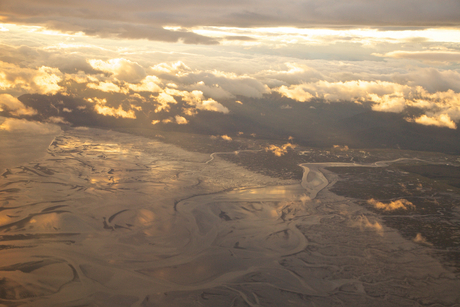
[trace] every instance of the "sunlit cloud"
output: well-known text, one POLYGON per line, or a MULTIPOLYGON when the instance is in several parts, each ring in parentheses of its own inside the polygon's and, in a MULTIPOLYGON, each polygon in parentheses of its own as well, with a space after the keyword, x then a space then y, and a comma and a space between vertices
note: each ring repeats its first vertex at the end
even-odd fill
POLYGON ((87 86, 87 87, 105 92, 121 92, 122 90, 119 86, 111 82, 101 82, 97 84, 92 83, 88 83, 87 86))
POLYGON ((390 203, 385 203, 378 201, 374 199, 370 199, 366 202, 371 205, 375 208, 378 209, 385 211, 404 210, 415 209, 415 207, 412 202, 409 201, 405 199, 401 199, 389 202, 390 203))
POLYGON ((282 86, 274 90, 286 97, 302 102, 307 102, 313 99, 322 99, 327 102, 353 101, 359 104, 366 102, 372 102, 372 111, 401 113, 408 107, 416 107, 427 113, 415 119, 408 118, 406 120, 420 124, 427 125, 443 126, 455 129, 456 125, 455 122, 460 120, 460 94, 450 90, 443 92, 430 93, 421 86, 415 86, 403 85, 393 82, 376 81, 378 82, 360 81, 336 82, 332 83, 324 81, 287 86, 282 86))
POLYGON ((366 216, 362 215, 361 215, 351 223, 351 226, 356 227, 358 227, 363 231, 367 229, 372 230, 376 232, 380 235, 383 236, 384 232, 383 226, 378 222, 377 221, 373 222, 369 221, 369 220, 366 216))
POLYGON ((136 84, 128 84, 128 86, 131 90, 139 92, 148 92, 157 93, 162 91, 161 87, 157 84, 161 83, 160 79, 155 76, 151 75, 149 75, 144 78, 140 83, 136 84))
POLYGON ((106 116, 112 116, 118 118, 128 118, 135 119, 136 117, 134 110, 131 110, 125 111, 120 104, 118 108, 114 108, 106 105, 108 100, 104 99, 99 99, 95 97, 96 98, 91 98, 87 99, 87 101, 95 104, 94 106, 94 110, 99 114, 106 116))
POLYGON ((185 124, 189 123, 188 122, 188 121, 185 117, 178 115, 175 116, 176 123, 180 125, 185 124))
POLYGON ((456 123, 452 121, 448 114, 441 114, 437 116, 430 117, 424 114, 419 117, 413 119, 409 118, 405 119, 410 122, 414 122, 419 124, 431 126, 446 127, 452 129, 456 129, 457 127, 456 123))
POLYGON ((138 64, 129 60, 121 58, 112 59, 105 61, 94 59, 88 61, 93 68, 106 72, 113 74, 117 80, 124 81, 132 83, 136 83, 142 80, 146 75, 144 68, 138 64))
POLYGON ((0 62, 0 90, 10 92, 27 93, 27 92, 43 94, 55 94, 63 89, 59 84, 62 80, 62 74, 58 69, 45 66, 42 66, 36 69, 21 67, 17 65, 3 62, 0 62))
POLYGON ((30 107, 26 107, 23 103, 16 98, 8 94, 0 94, 0 112, 5 110, 8 111, 13 115, 17 116, 26 115, 24 116, 29 116, 37 114, 37 111, 30 107))
POLYGON ((57 134, 60 130, 59 126, 51 124, 43 123, 35 121, 29 121, 24 119, 6 118, 0 125, 0 130, 12 132, 24 132, 30 134, 57 134))
POLYGON ((292 149, 293 149, 297 146, 295 144, 287 143, 281 146, 271 145, 265 148, 265 151, 270 152, 271 152, 276 156, 280 157, 287 153, 289 148, 292 149))
POLYGON ((421 233, 417 233, 416 237, 412 240, 416 243, 419 243, 432 246, 433 244, 427 241, 428 240, 424 237, 423 237, 421 233))
POLYGON ((460 62, 460 52, 456 51, 447 51, 449 52, 441 51, 393 51, 382 55, 376 54, 378 56, 394 58, 403 59, 411 59, 424 61, 435 62, 460 62))

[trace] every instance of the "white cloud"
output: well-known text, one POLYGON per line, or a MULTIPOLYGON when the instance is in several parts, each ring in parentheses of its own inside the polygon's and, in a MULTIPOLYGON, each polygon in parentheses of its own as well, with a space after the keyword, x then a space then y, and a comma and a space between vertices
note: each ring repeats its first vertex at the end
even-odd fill
POLYGON ((88 61, 93 68, 99 70, 113 74, 117 80, 124 81, 132 83, 136 83, 140 81, 146 77, 146 73, 143 67, 137 63, 123 58, 118 58, 105 61, 94 59, 88 61))

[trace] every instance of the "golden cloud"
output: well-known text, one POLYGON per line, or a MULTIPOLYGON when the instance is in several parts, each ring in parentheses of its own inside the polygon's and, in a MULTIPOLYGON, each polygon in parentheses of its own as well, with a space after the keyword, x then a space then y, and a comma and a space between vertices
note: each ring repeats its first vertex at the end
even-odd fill
POLYGON ((136 119, 136 114, 135 116, 134 110, 131 110, 125 111, 120 104, 118 108, 115 108, 107 106, 106 107, 107 100, 105 99, 99 99, 95 97, 95 98, 90 99, 92 98, 87 99, 88 102, 95 103, 94 110, 99 114, 106 116, 112 116, 118 118, 127 118, 136 119))
POLYGON ((0 94, 0 112, 4 110, 5 109, 9 111, 12 115, 19 116, 24 115, 29 116, 37 114, 37 111, 30 107, 27 107, 23 105, 23 103, 16 98, 8 94, 0 94))
POLYGON ((121 58, 111 59, 107 61, 97 60, 94 59, 87 62, 95 69, 110 73, 118 80, 129 82, 137 82, 143 79, 146 74, 144 68, 137 63, 126 59, 121 58))
POLYGON ((165 92, 161 92, 156 98, 156 99, 159 104, 160 105, 156 107, 155 112, 156 113, 165 110, 165 111, 169 111, 170 107, 170 104, 177 104, 177 102, 174 98, 174 97, 165 92))
POLYGON ((155 76, 151 75, 149 75, 144 78, 140 83, 136 84, 128 84, 129 89, 134 90, 132 91, 143 92, 141 91, 148 92, 157 93, 162 91, 161 87, 157 84, 161 83, 160 79, 155 76))
POLYGON ((58 83, 62 81, 62 74, 58 69, 45 66, 42 66, 37 69, 26 68, 13 64, 2 62, 0 62, 0 89, 6 91, 29 92, 43 94, 55 94, 63 90, 58 83))
POLYGON ((405 199, 396 200, 386 204, 382 202, 380 202, 374 199, 368 199, 367 203, 374 206, 374 208, 386 211, 392 211, 401 209, 404 210, 415 209, 415 206, 409 201, 405 199))
POLYGON ((33 134, 56 134, 61 130, 60 127, 52 124, 43 123, 35 121, 29 121, 22 119, 6 118, 4 122, 0 126, 0 130, 3 130, 11 132, 25 132, 33 134))
POLYGON ((176 123, 180 125, 185 124, 189 123, 188 122, 188 120, 184 117, 177 115, 175 117, 176 123))
POLYGON ((280 157, 287 153, 288 152, 288 148, 294 149, 296 146, 295 144, 287 143, 279 147, 275 145, 270 145, 270 146, 265 148, 265 151, 270 151, 276 156, 280 157))
POLYGON ((408 107, 415 107, 423 110, 427 113, 415 119, 409 118, 405 120, 420 124, 427 125, 434 125, 454 129, 457 127, 455 122, 460 121, 460 93, 457 93, 452 90, 431 93, 420 86, 414 86, 403 85, 396 83, 380 81, 361 81, 335 82, 320 81, 313 83, 307 83, 288 86, 282 86, 273 90, 284 96, 301 102, 305 102, 315 98, 323 99, 327 102, 352 101, 358 103, 362 103, 366 101, 373 102, 372 109, 375 111, 400 113, 408 107))
POLYGON ((451 129, 456 129, 457 127, 456 122, 452 121, 448 114, 441 114, 436 116, 430 117, 424 114, 417 118, 411 119, 413 118, 406 118, 407 121, 412 122, 418 123, 418 124, 435 126, 442 127, 447 127, 451 129))
POLYGON ((87 87, 105 92, 118 92, 116 93, 125 92, 119 86, 111 82, 100 82, 97 84, 93 83, 89 83, 88 82, 87 87))

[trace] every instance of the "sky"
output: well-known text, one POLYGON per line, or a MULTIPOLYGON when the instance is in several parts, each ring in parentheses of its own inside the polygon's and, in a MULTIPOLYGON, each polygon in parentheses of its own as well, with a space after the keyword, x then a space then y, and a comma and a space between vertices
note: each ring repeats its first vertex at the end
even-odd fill
POLYGON ((457 129, 460 122, 460 2, 456 0, 435 1, 421 0, 273 1, 170 0, 166 1, 133 0, 81 0, 0 0, 0 114, 9 118, 0 124, 1 130, 26 129, 40 110, 24 104, 20 97, 25 94, 38 94, 44 97, 69 97, 85 101, 84 105, 60 107, 57 115, 41 119, 53 123, 66 123, 71 113, 85 108, 108 118, 136 120, 142 112, 150 127, 165 125, 187 125, 198 113, 207 112, 228 116, 232 113, 231 105, 244 105, 255 99, 279 99, 281 112, 296 103, 310 104, 314 101, 332 105, 346 102, 370 107, 373 111, 404 114, 405 121, 421 125, 457 129))

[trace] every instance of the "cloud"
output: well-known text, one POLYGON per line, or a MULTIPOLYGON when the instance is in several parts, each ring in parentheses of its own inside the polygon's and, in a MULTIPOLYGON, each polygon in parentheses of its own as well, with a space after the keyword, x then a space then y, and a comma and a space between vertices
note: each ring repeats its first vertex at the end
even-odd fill
POLYGON ((56 68, 42 66, 37 69, 33 69, 19 66, 14 64, 0 62, 0 89, 9 93, 19 93, 17 94, 25 93, 54 94, 63 90, 59 84, 62 80, 62 73, 56 68))
POLYGON ((230 136, 226 135, 223 135, 220 137, 224 140, 228 141, 232 141, 232 138, 230 136))
POLYGON ((48 122, 56 124, 71 124, 67 121, 62 117, 59 117, 53 116, 47 119, 47 123, 48 122))
POLYGON ((122 92, 122 89, 117 85, 111 82, 99 82, 98 84, 90 83, 87 84, 87 87, 105 92, 122 92))
POLYGON ((11 132, 25 132, 33 134, 57 134, 60 130, 59 126, 33 121, 29 121, 22 119, 6 118, 4 122, 0 126, 0 130, 3 130, 11 132))
POLYGON ((175 117, 176 123, 180 125, 185 124, 189 123, 188 122, 188 120, 184 117, 177 115, 175 117))
POLYGON ((143 92, 141 91, 148 92, 157 93, 162 91, 162 90, 159 85, 161 82, 159 78, 155 76, 151 75, 147 75, 140 83, 136 84, 128 84, 129 89, 134 90, 132 91, 143 92))
POLYGON ((94 106, 94 110, 99 114, 106 116, 111 116, 117 118, 125 118, 136 119, 136 116, 134 110, 130 110, 126 111, 122 108, 122 105, 120 105, 116 108, 110 107, 106 105, 107 101, 106 99, 99 99, 95 97, 95 98, 90 99, 92 98, 87 99, 87 101, 95 104, 94 106))
POLYGON ((451 129, 456 129, 457 127, 456 123, 452 121, 448 114, 441 114, 437 116, 430 117, 424 114, 419 117, 413 119, 411 118, 406 118, 407 121, 430 126, 447 127, 451 129))
POLYGON ((385 211, 389 211, 400 210, 398 209, 404 210, 415 209, 415 206, 409 201, 405 199, 395 200, 397 201, 391 201, 390 203, 386 203, 380 202, 374 199, 368 199, 367 203, 373 206, 375 207, 373 208, 379 209, 385 211))
POLYGON ((423 237, 421 233, 417 233, 416 237, 413 240, 414 242, 428 245, 432 246, 433 244, 427 241, 425 237, 423 237))
POLYGON ((146 77, 146 73, 144 68, 137 63, 123 58, 118 58, 105 61, 94 59, 88 61, 93 68, 95 69, 113 74, 116 79, 121 81, 125 81, 131 83, 137 83, 146 77))
POLYGON ((426 113, 414 119, 409 117, 405 120, 425 125, 445 126, 453 129, 457 128, 455 122, 460 121, 460 94, 450 90, 431 93, 421 86, 414 86, 404 85, 392 82, 382 81, 357 81, 337 82, 319 81, 314 83, 306 83, 288 86, 282 86, 272 90, 279 93, 283 96, 302 102, 307 102, 313 99, 323 99, 326 103, 345 101, 353 101, 359 104, 366 102, 371 102, 373 111, 401 113, 409 107, 417 108, 426 113))
POLYGON ((353 101, 362 102, 368 100, 380 103, 388 101, 389 95, 393 95, 396 93, 401 93, 410 91, 409 87, 395 83, 383 81, 366 81, 358 80, 342 82, 330 82, 322 80, 312 83, 305 83, 288 86, 282 86, 273 90, 284 96, 301 102, 305 102, 310 100, 313 98, 326 100, 328 102, 353 101))
POLYGON ((29 116, 37 114, 37 111, 30 107, 26 107, 23 103, 16 98, 8 94, 0 94, 0 112, 5 110, 9 111, 10 114, 16 116, 20 116, 22 115, 29 116))
POLYGON ((359 227, 363 232, 366 229, 370 229, 376 231, 379 235, 383 236, 384 230, 381 224, 376 221, 374 222, 369 221, 369 220, 366 216, 362 215, 356 219, 356 220, 351 223, 351 226, 355 227, 359 227))
POLYGON ((435 62, 460 62, 460 52, 456 51, 398 51, 394 51, 381 55, 375 54, 378 56, 395 58, 402 59, 411 59, 424 61, 435 62))
POLYGON ((324 25, 333 26, 398 26, 402 27, 421 26, 454 26, 459 24, 460 4, 455 0, 445 0, 440 3, 434 3, 429 0, 387 0, 367 1, 363 0, 347 1, 326 0, 322 1, 306 0, 291 0, 283 3, 273 0, 264 1, 263 5, 257 0, 227 2, 220 0, 193 1, 149 2, 138 0, 127 2, 115 2, 106 0, 90 1, 81 1, 73 3, 57 1, 6 0, 2 2, 2 14, 5 21, 12 22, 32 23, 63 31, 83 32, 89 35, 95 35, 103 37, 118 37, 172 41, 182 40, 186 43, 213 44, 215 40, 185 31, 183 27, 208 26, 249 27, 286 26, 304 27, 324 25), (163 29, 170 24, 175 28, 163 29))
POLYGON ((289 143, 287 143, 279 147, 273 144, 265 148, 265 151, 269 151, 273 153, 276 156, 280 157, 287 153, 288 152, 288 148, 290 148, 292 149, 296 147, 296 145, 289 143))
POLYGON ((155 111, 155 113, 162 111, 169 111, 170 107, 170 104, 177 104, 177 102, 174 98, 174 97, 165 92, 161 92, 156 98, 156 99, 159 104, 156 108, 155 111))
POLYGON ((228 109, 219 103, 210 98, 211 99, 204 100, 203 92, 195 90, 191 92, 184 91, 180 91, 175 89, 166 89, 165 92, 169 95, 177 96, 184 100, 188 105, 193 106, 197 109, 225 113, 229 113, 228 109))

